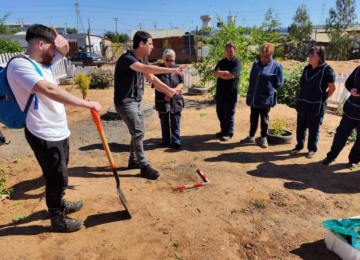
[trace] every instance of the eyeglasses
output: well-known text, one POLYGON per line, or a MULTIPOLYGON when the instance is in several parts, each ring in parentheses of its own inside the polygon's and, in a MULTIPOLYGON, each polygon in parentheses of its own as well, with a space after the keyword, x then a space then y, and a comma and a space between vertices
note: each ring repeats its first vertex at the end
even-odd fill
POLYGON ((166 62, 174 62, 174 60, 172 59, 165 59, 166 62))

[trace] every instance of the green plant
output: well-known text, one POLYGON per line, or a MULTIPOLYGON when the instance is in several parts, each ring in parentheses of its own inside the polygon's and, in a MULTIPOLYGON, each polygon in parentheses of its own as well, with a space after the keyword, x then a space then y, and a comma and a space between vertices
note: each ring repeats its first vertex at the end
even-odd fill
POLYGON ((145 184, 151 184, 153 182, 151 180, 147 180, 146 179, 145 184))
POLYGON ((23 220, 26 216, 26 215, 21 216, 23 215, 17 215, 12 222, 15 223, 17 223, 23 220))
POLYGON ((347 99, 345 97, 338 105, 337 111, 337 115, 342 116, 343 114, 343 109, 344 103, 345 103, 347 99))
POLYGON ((194 161, 198 159, 200 157, 196 156, 194 157, 194 161))
POLYGON ((349 137, 348 138, 349 141, 351 142, 355 142, 357 137, 357 133, 356 129, 353 129, 349 137))
POLYGON ((177 248, 179 245, 179 244, 180 243, 176 242, 172 245, 177 248))
POLYGON ((262 208, 264 206, 259 200, 255 200, 255 202, 253 204, 254 207, 258 208, 262 208))
POLYGON ((6 53, 23 52, 24 50, 21 46, 19 42, 17 41, 13 42, 9 40, 5 39, 0 39, 0 54, 6 53))
POLYGON ((200 113, 201 118, 202 116, 206 116, 208 114, 206 113, 200 113))
POLYGON ((70 86, 68 86, 66 87, 66 91, 70 93, 73 89, 74 85, 70 86))
POLYGON ((80 88, 83 98, 84 100, 86 97, 88 92, 91 79, 91 76, 87 76, 85 73, 81 73, 73 77, 76 86, 77 84, 80 88))
POLYGON ((5 195, 10 198, 10 194, 14 191, 13 190, 12 188, 7 188, 6 186, 6 182, 8 179, 8 175, 6 174, 8 171, 8 167, 2 167, 1 169, 0 167, 0 172, 1 176, 0 181, 0 198, 4 195, 5 195))
POLYGON ((22 160, 18 158, 17 158, 12 162, 14 163, 18 163, 22 160))
POLYGON ((304 66, 304 64, 295 67, 291 63, 292 68, 288 69, 285 69, 283 73, 283 85, 278 89, 277 96, 278 102, 284 104, 288 105, 290 107, 294 108, 296 104, 297 98, 300 88, 300 78, 302 74, 304 66))
POLYGON ((278 116, 276 117, 270 121, 270 125, 269 130, 271 129, 271 134, 278 136, 281 136, 285 134, 286 123, 285 119, 278 116))
POLYGON ((193 88, 205 88, 205 84, 202 82, 198 82, 200 83, 197 83, 191 86, 193 88))
POLYGON ((111 70, 107 70, 97 69, 99 70, 95 70, 90 73, 91 77, 91 80, 89 88, 92 89, 106 89, 111 87, 114 86, 114 79, 113 72, 109 71, 111 70))

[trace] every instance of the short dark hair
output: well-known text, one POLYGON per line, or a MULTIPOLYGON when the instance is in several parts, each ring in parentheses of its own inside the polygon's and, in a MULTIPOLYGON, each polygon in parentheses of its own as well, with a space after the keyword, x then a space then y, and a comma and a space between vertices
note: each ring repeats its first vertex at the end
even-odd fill
POLYGON ((235 51, 236 49, 236 47, 234 43, 227 43, 225 47, 225 51, 228 47, 233 47, 235 51))
POLYGON ((47 43, 51 43, 55 41, 56 35, 54 31, 50 28, 46 26, 39 24, 35 24, 31 26, 30 26, 27 31, 26 34, 26 41, 28 42, 33 39, 37 38, 46 42, 47 43))
POLYGON ((148 38, 152 38, 152 36, 148 33, 144 31, 137 31, 134 36, 133 39, 133 49, 137 49, 138 48, 141 41, 145 43, 147 42, 148 38))
POLYGON ((316 45, 318 46, 313 46, 309 51, 309 53, 311 53, 315 51, 316 51, 318 55, 320 58, 320 60, 319 65, 324 64, 326 61, 326 52, 325 47, 321 45, 316 45))

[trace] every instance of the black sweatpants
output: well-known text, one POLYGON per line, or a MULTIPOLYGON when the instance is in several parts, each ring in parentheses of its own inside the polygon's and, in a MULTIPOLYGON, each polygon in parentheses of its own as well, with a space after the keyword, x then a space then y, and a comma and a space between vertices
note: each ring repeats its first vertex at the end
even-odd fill
POLYGON ((251 106, 250 123, 250 131, 249 135, 252 137, 254 137, 257 130, 259 118, 260 115, 261 123, 261 137, 263 138, 267 137, 269 122, 269 116, 270 108, 263 108, 255 107, 251 106))
POLYGON ((65 190, 68 185, 68 174, 67 167, 69 160, 69 139, 58 141, 46 141, 35 136, 25 127, 25 136, 34 153, 36 158, 42 169, 46 184, 46 203, 50 214, 55 215, 64 210, 63 197, 65 193, 65 190))

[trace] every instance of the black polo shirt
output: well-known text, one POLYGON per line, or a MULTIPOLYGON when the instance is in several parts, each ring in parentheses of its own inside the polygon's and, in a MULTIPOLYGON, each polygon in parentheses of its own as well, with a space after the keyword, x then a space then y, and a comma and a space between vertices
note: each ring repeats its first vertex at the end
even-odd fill
POLYGON ((142 100, 144 89, 144 74, 140 72, 134 71, 129 67, 136 62, 140 62, 143 63, 142 59, 138 60, 135 56, 132 51, 126 51, 118 60, 116 64, 114 75, 115 82, 114 93, 114 103, 116 107, 122 106, 124 104, 130 102, 139 102, 142 100))
POLYGON ((235 76, 235 78, 230 80, 225 80, 217 77, 216 98, 218 100, 224 100, 234 102, 236 102, 239 89, 239 80, 241 69, 241 61, 236 57, 235 57, 231 60, 227 60, 227 58, 225 58, 219 61, 216 66, 214 70, 215 72, 219 67, 221 71, 228 71, 235 76))

